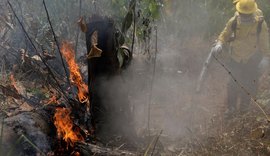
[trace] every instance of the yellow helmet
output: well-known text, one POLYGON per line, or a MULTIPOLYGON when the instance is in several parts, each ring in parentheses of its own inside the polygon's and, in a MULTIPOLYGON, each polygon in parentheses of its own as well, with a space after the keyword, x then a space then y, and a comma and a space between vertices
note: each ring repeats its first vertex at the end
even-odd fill
POLYGON ((239 1, 235 3, 237 3, 236 5, 236 9, 239 13, 246 14, 250 14, 254 13, 257 9, 258 8, 256 3, 255 0, 237 0, 239 1))
POLYGON ((233 0, 233 4, 237 4, 240 0, 233 0))

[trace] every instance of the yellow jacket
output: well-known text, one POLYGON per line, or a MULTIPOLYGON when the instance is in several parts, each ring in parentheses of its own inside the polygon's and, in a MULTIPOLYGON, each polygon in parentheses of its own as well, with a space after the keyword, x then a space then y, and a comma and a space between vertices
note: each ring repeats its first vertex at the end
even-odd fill
POLYGON ((266 55, 270 56, 269 45, 269 41, 268 30, 267 25, 265 21, 263 21, 260 34, 259 35, 259 42, 257 46, 257 27, 261 17, 256 15, 259 15, 255 13, 254 14, 254 22, 250 24, 241 24, 241 22, 237 14, 228 21, 224 29, 221 33, 218 38, 219 41, 224 44, 230 42, 230 46, 231 50, 230 50, 229 54, 236 62, 240 62, 245 63, 249 60, 252 55, 259 51, 260 52, 265 55, 266 55), (233 33, 232 26, 232 24, 235 18, 237 18, 237 25, 235 38, 231 43, 230 40, 233 33))

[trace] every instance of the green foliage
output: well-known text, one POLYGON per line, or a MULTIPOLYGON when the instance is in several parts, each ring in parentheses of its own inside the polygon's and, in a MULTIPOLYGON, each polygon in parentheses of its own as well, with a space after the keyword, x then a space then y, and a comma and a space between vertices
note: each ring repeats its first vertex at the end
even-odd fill
POLYGON ((135 14, 135 12, 136 0, 132 0, 130 3, 129 7, 128 12, 125 17, 122 23, 122 28, 121 30, 123 34, 126 34, 127 30, 129 29, 131 25, 133 20, 134 20, 135 14))
POLYGON ((270 1, 268 0, 261 0, 257 1, 259 8, 263 11, 265 19, 269 27, 270 25, 270 1))
POLYGON ((138 16, 136 25, 137 27, 136 31, 137 33, 137 37, 143 41, 150 37, 151 33, 151 30, 154 24, 154 21, 159 19, 160 13, 160 11, 162 4, 153 0, 144 0, 146 1, 140 0, 138 3, 138 9, 137 7, 138 16))
POLYGON ((151 29, 155 20, 159 19, 160 15, 160 10, 162 7, 162 3, 155 0, 132 0, 128 2, 129 1, 123 0, 111 0, 110 3, 111 3, 111 7, 108 12, 111 12, 111 14, 116 21, 118 23, 122 23, 121 28, 122 33, 127 37, 127 41, 130 42, 132 37, 131 32, 127 33, 128 29, 132 26, 132 24, 135 17, 136 25, 136 36, 138 37, 139 41, 145 41, 145 39, 150 37, 151 31, 151 29))
POLYGON ((141 15, 146 17, 146 16, 152 19, 152 20, 160 18, 159 17, 160 13, 160 9, 162 5, 162 3, 160 2, 155 1, 157 0, 139 0, 138 5, 138 11, 141 12, 141 15))

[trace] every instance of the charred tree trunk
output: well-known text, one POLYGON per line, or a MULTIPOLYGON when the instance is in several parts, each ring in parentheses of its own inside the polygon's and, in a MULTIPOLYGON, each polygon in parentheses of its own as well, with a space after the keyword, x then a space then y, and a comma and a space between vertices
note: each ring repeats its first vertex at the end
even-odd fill
POLYGON ((123 85, 124 82, 120 75, 120 67, 118 57, 118 51, 119 47, 116 36, 118 31, 115 27, 114 21, 110 18, 93 15, 87 24, 86 38, 86 42, 88 58, 88 80, 91 103, 92 124, 96 129, 95 131, 99 138, 104 141, 104 136, 109 138, 113 135, 107 135, 110 134, 116 134, 124 135, 135 136, 135 132, 132 125, 132 120, 130 108, 128 100, 128 93, 123 85), (93 53, 95 48, 102 50, 101 55, 97 55, 93 53), (113 104, 112 100, 114 100, 119 98, 118 102, 113 102, 119 104, 113 104), (123 130, 128 127, 129 127, 129 130, 123 130), (116 93, 119 91, 120 89, 120 93, 116 93))
POLYGON ((13 156, 14 155, 29 155, 29 156, 38 154, 44 155, 49 152, 53 150, 52 147, 54 146, 56 135, 56 131, 51 118, 54 114, 48 113, 51 111, 46 111, 41 109, 29 112, 22 112, 17 115, 10 117, 4 119, 3 124, 2 139, 2 143, 1 147, 6 147, 2 149, 0 154, 13 156))
POLYGON ((102 51, 101 56, 97 57, 89 57, 88 60, 88 82, 91 104, 92 124, 96 129, 97 127, 96 123, 103 119, 100 119, 101 115, 101 110, 104 110, 104 106, 101 103, 101 98, 98 94, 99 87, 101 82, 99 80, 103 77, 107 78, 113 76, 117 72, 118 68, 118 63, 117 56, 116 52, 114 48, 115 47, 113 39, 114 25, 113 21, 107 18, 104 18, 100 16, 95 15, 90 18, 90 22, 87 25, 86 39, 87 53, 88 56, 90 55, 93 44, 92 38, 94 37, 93 34, 95 31, 97 34, 96 38, 97 40, 97 45, 102 51))

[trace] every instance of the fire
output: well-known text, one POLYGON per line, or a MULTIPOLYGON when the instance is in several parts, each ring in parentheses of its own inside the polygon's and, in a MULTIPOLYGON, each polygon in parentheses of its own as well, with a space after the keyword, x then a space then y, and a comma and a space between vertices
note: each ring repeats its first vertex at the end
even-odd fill
MULTIPOLYGON (((88 86, 84 83, 81 75, 79 70, 79 66, 77 64, 75 60, 75 52, 72 46, 69 42, 63 41, 62 45, 60 50, 67 63, 70 73, 69 80, 70 78, 71 83, 77 87, 78 91, 78 99, 81 103, 85 103, 89 104, 88 93, 88 86)), ((66 108, 57 108, 54 117, 54 125, 56 126, 57 130, 58 137, 63 139, 68 145, 73 146, 74 142, 83 141, 84 139, 80 132, 79 128, 75 129, 74 128, 73 122, 71 117, 71 110, 66 108)))
POLYGON ((65 59, 68 65, 68 67, 70 71, 70 80, 72 84, 76 85, 76 86, 78 89, 78 98, 81 103, 87 102, 88 100, 88 86, 83 82, 82 77, 79 71, 79 68, 75 60, 75 53, 74 49, 73 49, 71 44, 65 41, 62 44, 61 48, 61 52, 65 59))
POLYGON ((73 146, 75 142, 82 141, 84 140, 83 136, 80 133, 78 129, 74 129, 74 126, 72 120, 70 116, 71 112, 71 110, 66 108, 57 108, 55 113, 54 116, 54 125, 56 126, 57 130, 57 134, 59 138, 64 138, 62 139, 70 145, 73 146))
POLYGON ((17 86, 16 87, 16 82, 13 74, 11 74, 10 77, 11 85, 15 90, 17 93, 19 90, 17 86))
POLYGON ((52 97, 45 103, 48 104, 54 104, 52 103, 56 104, 60 104, 60 101, 59 103, 58 99, 56 95, 52 95, 52 97))

